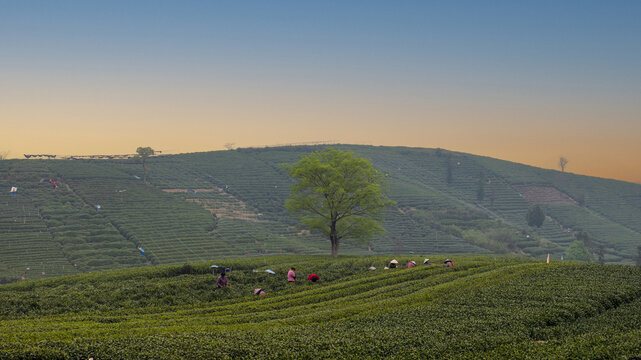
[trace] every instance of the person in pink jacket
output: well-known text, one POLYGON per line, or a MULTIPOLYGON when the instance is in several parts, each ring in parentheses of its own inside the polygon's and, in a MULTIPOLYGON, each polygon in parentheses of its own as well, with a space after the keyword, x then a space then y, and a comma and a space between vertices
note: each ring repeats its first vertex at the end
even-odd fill
POLYGON ((288 278, 288 282, 295 282, 296 280, 295 268, 293 266, 289 271, 287 275, 288 278))

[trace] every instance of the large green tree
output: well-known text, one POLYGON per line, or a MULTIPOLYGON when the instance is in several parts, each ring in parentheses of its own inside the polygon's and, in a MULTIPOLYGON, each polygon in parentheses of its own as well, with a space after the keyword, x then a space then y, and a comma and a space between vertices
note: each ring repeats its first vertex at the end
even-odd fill
POLYGON ((283 166, 296 181, 291 187, 291 195, 284 205, 288 210, 299 217, 302 224, 312 230, 318 230, 330 239, 332 256, 336 256, 342 239, 352 239, 367 243, 371 237, 385 231, 380 224, 384 208, 395 203, 388 199, 384 192, 384 175, 372 165, 370 161, 347 152, 330 149, 314 152, 294 163, 283 166))
POLYGON ((146 159, 155 154, 155 151, 150 147, 138 147, 136 151, 138 153, 137 154, 136 158, 140 160, 142 164, 143 168, 143 180, 146 184, 146 173, 147 175, 146 159))

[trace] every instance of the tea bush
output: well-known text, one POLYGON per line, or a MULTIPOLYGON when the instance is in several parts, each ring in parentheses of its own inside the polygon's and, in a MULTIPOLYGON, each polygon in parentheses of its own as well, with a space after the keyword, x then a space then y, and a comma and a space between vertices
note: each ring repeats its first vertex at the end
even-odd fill
MULTIPOLYGON (((215 359, 252 358, 450 358, 455 359, 488 358, 627 358, 639 355, 641 328, 641 268, 628 266, 566 263, 545 264, 524 258, 497 256, 454 256, 455 268, 440 267, 444 256, 430 256, 436 265, 382 270, 392 257, 362 257, 277 256, 260 258, 217 260, 214 264, 232 268, 228 275, 233 288, 215 289, 216 276, 209 271, 210 262, 141 268, 61 277, 0 286, 0 358, 46 358, 143 359, 207 358, 215 359), (285 272, 295 266, 299 281, 288 284, 285 272), (313 272, 322 277, 319 283, 307 282, 304 277, 313 272), (258 286, 267 290, 267 296, 254 296, 252 290, 258 286), (275 271, 276 275, 265 273, 266 268, 275 271)), ((398 258, 403 266, 411 257, 398 258)))

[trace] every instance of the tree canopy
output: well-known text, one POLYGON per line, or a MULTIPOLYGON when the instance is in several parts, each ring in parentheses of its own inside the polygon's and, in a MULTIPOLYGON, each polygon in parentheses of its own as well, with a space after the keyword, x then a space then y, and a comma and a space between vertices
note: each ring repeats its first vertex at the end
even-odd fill
POLYGON ((137 158, 141 161, 143 168, 143 180, 146 184, 146 180, 147 168, 145 163, 146 159, 155 154, 155 151, 150 147, 138 147, 136 151, 137 153, 137 158))
POLYGON ((529 226, 532 226, 541 227, 545 219, 545 214, 543 210, 539 205, 536 205, 529 208, 528 211, 526 215, 526 219, 529 226))
POLYGON ((574 240, 568 247, 566 250, 566 260, 574 261, 578 261, 593 262, 593 256, 589 248, 585 245, 583 241, 579 240, 574 240))
POLYGON ((285 207, 291 212, 299 216, 302 224, 313 230, 319 231, 330 239, 332 255, 336 257, 341 240, 352 239, 367 243, 371 237, 385 231, 381 225, 383 211, 386 206, 394 204, 384 193, 384 175, 372 165, 370 161, 356 156, 352 153, 329 149, 325 151, 318 151, 302 158, 294 164, 284 165, 291 177, 297 180, 291 187, 290 199, 286 200, 285 207))

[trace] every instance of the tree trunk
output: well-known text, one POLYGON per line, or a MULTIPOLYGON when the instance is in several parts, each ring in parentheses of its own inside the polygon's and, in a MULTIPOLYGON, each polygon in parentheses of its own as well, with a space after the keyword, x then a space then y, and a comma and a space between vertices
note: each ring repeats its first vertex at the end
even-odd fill
POLYGON ((146 177, 147 169, 145 165, 144 161, 142 162, 143 170, 143 183, 147 184, 146 177))
POLYGON ((338 243, 335 238, 334 240, 332 237, 331 242, 331 253, 332 257, 336 257, 338 254, 338 243))
POLYGON ((335 257, 338 255, 339 240, 337 235, 336 222, 337 221, 332 221, 331 226, 330 232, 331 252, 332 256, 335 257))

